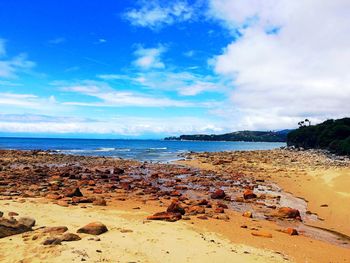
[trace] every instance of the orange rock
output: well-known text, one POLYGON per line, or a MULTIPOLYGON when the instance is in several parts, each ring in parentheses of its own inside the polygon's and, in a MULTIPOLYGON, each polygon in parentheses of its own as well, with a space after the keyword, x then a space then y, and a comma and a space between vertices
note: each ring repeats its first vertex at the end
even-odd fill
POLYGON ((203 214, 205 213, 205 208, 200 206, 191 206, 186 209, 186 214, 190 215, 203 214))
POLYGON ((269 238, 272 238, 272 234, 268 232, 264 231, 254 231, 250 233, 254 236, 269 238))
POLYGON ((299 234, 298 231, 294 228, 288 228, 283 231, 284 232, 290 235, 298 235, 299 234))
POLYGON ((253 216, 252 212, 248 211, 247 211, 242 214, 243 216, 248 218, 252 218, 253 216))
POLYGON ((296 209, 295 209, 288 207, 282 207, 278 209, 278 211, 273 215, 280 218, 287 218, 301 220, 300 212, 296 209))
POLYGON ((169 206, 167 209, 167 212, 178 213, 182 214, 183 216, 185 213, 185 209, 180 205, 178 201, 173 201, 169 206))
POLYGON ((164 212, 158 212, 151 216, 148 216, 147 219, 150 220, 160 220, 172 222, 176 221, 181 219, 182 217, 180 213, 164 212))

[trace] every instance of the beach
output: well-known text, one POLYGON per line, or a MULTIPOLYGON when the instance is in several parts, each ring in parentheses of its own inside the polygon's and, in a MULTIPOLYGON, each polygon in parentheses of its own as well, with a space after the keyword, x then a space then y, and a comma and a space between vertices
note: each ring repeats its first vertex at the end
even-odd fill
POLYGON ((2 218, 20 221, 22 216, 35 219, 35 225, 25 232, 0 238, 0 262, 73 262, 77 261, 100 262, 350 262, 350 231, 348 224, 350 196, 348 190, 350 179, 350 161, 346 158, 330 157, 323 153, 314 151, 277 150, 192 153, 176 163, 165 164, 101 157, 66 155, 43 151, 16 151, 2 150, 0 156, 0 210, 3 214, 2 218), (83 226, 94 222, 101 222, 108 230, 99 235, 79 231, 83 226), (62 237, 66 232, 79 236, 79 240, 66 240, 62 237), (61 227, 59 232, 52 227, 61 227))

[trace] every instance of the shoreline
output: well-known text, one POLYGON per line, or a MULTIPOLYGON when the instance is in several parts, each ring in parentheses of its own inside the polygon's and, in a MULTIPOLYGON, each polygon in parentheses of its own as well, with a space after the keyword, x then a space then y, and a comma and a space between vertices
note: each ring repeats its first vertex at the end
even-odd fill
MULTIPOLYGON (((322 232, 314 232, 322 237, 321 240, 309 233, 310 229, 302 229, 303 223, 293 219, 275 219, 275 217, 260 218, 260 214, 265 216, 278 210, 281 204, 272 194, 257 191, 260 186, 274 190, 272 183, 276 183, 284 190, 278 194, 292 193, 293 197, 304 197, 307 201, 307 211, 300 211, 304 224, 309 223, 308 216, 316 214, 325 221, 318 220, 314 225, 349 235, 345 222, 347 217, 339 207, 329 203, 327 209, 332 212, 332 217, 324 211, 326 207, 318 208, 315 200, 306 195, 310 185, 298 186, 292 177, 284 176, 290 173, 296 174, 298 180, 307 181, 312 172, 348 170, 350 166, 347 162, 343 167, 337 166, 334 160, 326 160, 322 157, 308 156, 299 152, 289 152, 285 150, 272 150, 239 152, 199 153, 189 154, 192 159, 170 164, 145 163, 129 160, 56 154, 41 152, 6 151, 1 150, 0 202, 18 211, 22 217, 30 198, 36 202, 47 202, 50 212, 61 209, 72 210, 79 217, 79 211, 91 211, 91 216, 96 216, 95 211, 102 209, 110 212, 127 213, 130 218, 136 217, 147 225, 165 224, 165 229, 172 228, 176 225, 181 225, 189 238, 197 235, 194 233, 214 233, 216 239, 228 240, 231 245, 242 244, 249 247, 253 251, 246 255, 262 255, 259 262, 282 262, 287 259, 293 262, 303 262, 304 258, 311 262, 326 262, 328 257, 337 262, 350 262, 349 247, 344 247, 322 232), (175 198, 186 209, 183 219, 174 223, 159 221, 146 220, 148 216, 166 209, 175 198), (64 192, 77 186, 81 191, 83 198, 65 197, 64 192), (251 186, 258 197, 252 199, 242 199, 243 191, 251 186), (226 198, 214 199, 210 197, 219 187, 226 191, 226 198), (283 232, 289 227, 298 228, 299 236, 291 236, 283 232), (281 257, 274 253, 275 261, 269 261, 271 251, 282 253, 281 257), (96 200, 104 199, 107 206, 96 205, 96 200), (252 214, 252 218, 243 216, 241 209, 252 214), (292 181, 296 185, 294 189, 288 186, 292 181), (198 204, 203 200, 208 200, 206 205, 198 204), (187 232, 187 227, 191 228, 194 232, 187 232), (142 218, 138 217, 138 213, 143 213, 142 218), (265 205, 272 200, 273 204, 265 205), (16 178, 22 178, 19 183, 16 178)), ((33 246, 37 249, 44 248, 39 242, 28 242, 22 247, 33 246)), ((4 244, 9 250, 13 246, 7 237, 0 240, 0 244, 4 244)), ((60 254, 60 246, 50 246, 50 251, 60 254)), ((35 211, 34 215, 46 218, 39 211, 35 211)), ((69 243, 69 247, 78 245, 80 241, 69 243)), ((320 184, 312 181, 317 191, 320 184)), ((175 260, 177 255, 173 255, 168 261, 175 260)), ((330 191, 327 198, 335 198, 330 191)), ((51 218, 52 224, 60 224, 51 218)), ((202 244, 204 249, 212 249, 202 244)), ((134 247, 136 253, 140 249, 134 247)), ((160 246, 156 241, 155 247, 160 246)), ((227 251, 222 253, 227 256, 227 251)))

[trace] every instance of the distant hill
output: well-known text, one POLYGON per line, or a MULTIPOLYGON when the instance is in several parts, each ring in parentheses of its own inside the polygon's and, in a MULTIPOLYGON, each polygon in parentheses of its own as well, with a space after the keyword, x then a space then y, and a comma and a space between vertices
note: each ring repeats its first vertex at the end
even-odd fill
POLYGON ((314 148, 319 149, 326 149, 337 154, 344 155, 350 155, 350 118, 344 118, 342 119, 332 120, 328 120, 320 124, 307 126, 303 125, 300 128, 290 132, 287 137, 287 142, 288 146, 302 147, 306 149, 314 148))
POLYGON ((163 140, 180 140, 203 141, 236 141, 259 142, 286 142, 287 135, 291 130, 282 130, 280 131, 240 131, 229 133, 218 135, 213 135, 215 134, 209 135, 202 134, 192 135, 182 135, 178 137, 168 137, 163 140))

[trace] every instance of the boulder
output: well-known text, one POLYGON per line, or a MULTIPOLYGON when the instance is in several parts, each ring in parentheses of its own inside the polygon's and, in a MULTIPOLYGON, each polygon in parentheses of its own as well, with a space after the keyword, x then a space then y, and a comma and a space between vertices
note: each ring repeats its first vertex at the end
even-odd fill
POLYGON ((108 231, 107 227, 102 223, 100 222, 92 222, 77 230, 77 233, 82 233, 94 235, 99 235, 104 233, 108 231))
POLYGON ((82 197, 83 195, 78 187, 76 188, 66 189, 64 192, 64 196, 67 197, 82 197))
POLYGON ((18 219, 18 223, 22 224, 30 228, 32 228, 35 224, 36 223, 35 219, 28 217, 22 217, 18 219))
POLYGON ((174 222, 181 219, 182 217, 181 213, 165 212, 158 212, 151 216, 148 216, 147 219, 150 220, 161 220, 165 221, 174 222))
POLYGON ((301 216, 299 210, 288 207, 282 207, 278 209, 278 211, 273 215, 279 218, 295 219, 300 220, 301 220, 301 216))
POLYGON ((167 212, 177 213, 181 213, 179 214, 183 215, 185 214, 185 210, 180 204, 178 201, 173 201, 169 206, 167 209, 167 212))
POLYGON ((222 199, 226 196, 225 192, 221 189, 217 189, 216 191, 215 189, 215 192, 211 194, 211 198, 214 199, 222 199))
POLYGON ((13 235, 19 234, 30 231, 33 229, 31 227, 23 224, 12 218, 10 219, 5 218, 1 217, 0 220, 0 238, 1 238, 13 235))

